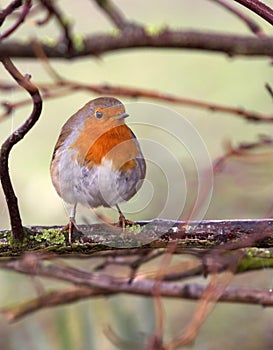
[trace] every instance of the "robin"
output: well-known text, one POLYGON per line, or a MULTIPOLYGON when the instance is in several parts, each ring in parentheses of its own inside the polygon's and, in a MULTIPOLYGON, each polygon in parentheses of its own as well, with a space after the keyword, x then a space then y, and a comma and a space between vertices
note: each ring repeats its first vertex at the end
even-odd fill
POLYGON ((123 104, 118 99, 111 97, 101 97, 90 101, 77 112, 69 118, 63 126, 54 150, 50 168, 52 182, 58 194, 64 201, 73 205, 70 215, 69 223, 65 228, 69 228, 69 238, 70 244, 73 227, 77 228, 75 219, 77 203, 94 208, 101 206, 108 207, 116 206, 119 213, 119 225, 124 228, 127 222, 119 207, 119 202, 128 201, 138 191, 144 179, 146 170, 146 164, 138 142, 133 132, 125 123, 125 119, 128 115, 123 104))

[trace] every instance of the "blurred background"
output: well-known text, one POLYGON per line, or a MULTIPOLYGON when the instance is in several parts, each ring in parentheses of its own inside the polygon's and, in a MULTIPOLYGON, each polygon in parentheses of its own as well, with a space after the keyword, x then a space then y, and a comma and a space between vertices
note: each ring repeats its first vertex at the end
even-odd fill
MULTIPOLYGON (((273 124, 247 122, 236 116, 186 107, 181 105, 142 99, 128 99, 116 96, 125 103, 130 115, 128 122, 141 142, 148 165, 147 180, 134 203, 123 204, 122 208, 132 220, 141 220, 159 217, 187 219, 192 206, 198 196, 197 190, 202 172, 211 169, 212 162, 225 153, 224 145, 228 142, 235 146, 242 142, 256 142, 259 135, 272 135, 273 124), (184 141, 189 133, 194 141, 184 141), (166 120, 171 120, 171 126, 166 126, 166 120)), ((269 58, 228 57, 222 54, 179 50, 141 49, 108 53, 98 58, 88 57, 71 61, 57 60, 51 62, 53 67, 61 76, 88 84, 102 84, 121 85, 161 91, 185 97, 272 114, 272 99, 264 87, 265 83, 273 84, 272 66, 269 58)), ((10 324, 2 317, 0 321, 0 349, 78 349, 111 350, 116 348, 104 334, 105 326, 110 325, 118 335, 128 340, 136 340, 154 331, 153 303, 151 299, 122 295, 116 297, 82 301, 73 305, 40 311, 14 324, 10 324)), ((66 223, 68 218, 64 205, 55 192, 50 180, 49 166, 54 146, 61 128, 65 121, 89 100, 98 96, 83 91, 79 91, 65 97, 45 100, 41 117, 37 124, 12 151, 10 161, 12 179, 19 202, 24 225, 61 225, 66 223)), ((273 191, 273 152, 263 148, 261 157, 230 158, 220 173, 202 184, 207 191, 207 202, 199 205, 200 213, 193 217, 210 219, 261 218, 271 214, 273 191)), ((250 34, 245 25, 237 18, 212 1, 190 0, 168 2, 164 0, 131 2, 123 0, 118 0, 114 2, 129 19, 145 24, 151 30, 162 27, 231 33, 250 34)), ((250 350, 273 349, 273 316, 271 308, 263 309, 258 306, 218 304, 214 312, 203 326, 192 349, 226 349, 237 348, 250 350)), ((113 31, 112 27, 105 15, 90 1, 79 0, 75 2, 64 0, 59 2, 59 6, 73 23, 73 32, 85 34, 113 31)), ((0 297, 1 308, 36 296, 34 280, 27 277, 0 271, 1 292, 0 297)), ((195 302, 177 300, 165 300, 164 304, 166 312, 166 337, 172 337, 187 325, 195 308, 195 302)), ((46 27, 36 27, 30 18, 13 36, 18 39, 37 38, 49 39, 58 36, 59 28, 53 20, 46 27)), ((273 289, 273 273, 265 267, 264 271, 236 276, 232 283, 235 285, 273 289)), ((31 104, 15 110, 12 116, 1 121, 0 140, 2 143, 10 132, 22 123, 31 111, 31 104)), ((52 81, 40 63, 34 60, 15 60, 22 73, 29 73, 37 84, 52 81)), ((0 228, 9 228, 9 220, 3 195, 0 190, 0 228)), ((22 92, 11 91, 1 96, 1 101, 16 102, 29 96, 22 92)), ((263 27, 266 34, 272 35, 272 28, 253 14, 248 14, 263 27)), ((91 213, 81 208, 79 219, 95 220, 91 213)), ((68 263, 91 268, 93 262, 70 260, 68 263)), ((11 82, 7 72, 0 66, 0 81, 11 82)), ((118 217, 112 209, 98 209, 111 219, 118 217)), ((46 289, 56 287, 55 283, 46 280, 42 282, 46 289)), ((9 1, 0 1, 0 7, 6 6, 9 1)), ((273 1, 267 0, 267 4, 272 7, 273 1)))

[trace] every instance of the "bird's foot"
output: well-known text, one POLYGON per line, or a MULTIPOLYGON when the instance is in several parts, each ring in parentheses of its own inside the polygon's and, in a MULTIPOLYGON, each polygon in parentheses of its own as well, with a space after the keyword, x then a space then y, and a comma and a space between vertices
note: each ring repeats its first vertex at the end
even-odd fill
POLYGON ((70 245, 72 245, 72 241, 74 228, 78 233, 81 233, 81 231, 76 222, 74 218, 70 217, 69 219, 69 223, 62 227, 60 231, 63 232, 68 230, 68 241, 70 245))
POLYGON ((134 222, 125 218, 125 216, 121 213, 119 217, 119 221, 117 222, 117 226, 121 227, 123 230, 124 232, 125 230, 127 225, 134 225, 134 222))
POLYGON ((119 220, 115 225, 122 228, 123 230, 123 232, 125 232, 126 226, 129 225, 134 225, 134 222, 130 220, 127 220, 121 210, 117 204, 116 203, 116 207, 119 213, 119 220))

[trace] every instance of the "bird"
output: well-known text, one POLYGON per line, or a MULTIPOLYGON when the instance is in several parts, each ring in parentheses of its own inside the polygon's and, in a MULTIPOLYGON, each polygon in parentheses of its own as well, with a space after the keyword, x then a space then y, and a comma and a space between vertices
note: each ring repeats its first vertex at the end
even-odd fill
POLYGON ((63 126, 54 149, 50 165, 50 172, 53 185, 57 193, 64 201, 72 206, 68 223, 63 229, 69 229, 69 241, 71 245, 73 228, 79 229, 76 223, 76 209, 78 204, 88 207, 95 208, 100 206, 117 208, 119 215, 118 225, 124 229, 128 222, 120 209, 119 204, 132 198, 140 188, 144 180, 146 172, 146 163, 138 141, 134 133, 125 123, 125 119, 129 116, 122 102, 113 97, 106 96, 96 98, 88 102, 67 120, 63 126))

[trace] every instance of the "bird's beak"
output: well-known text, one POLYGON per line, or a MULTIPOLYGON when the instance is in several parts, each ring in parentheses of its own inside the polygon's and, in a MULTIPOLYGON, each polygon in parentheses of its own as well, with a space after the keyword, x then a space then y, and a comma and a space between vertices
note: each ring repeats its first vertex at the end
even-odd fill
POLYGON ((117 115, 116 114, 115 119, 117 119, 118 120, 126 118, 130 115, 129 114, 125 112, 122 113, 117 115))

